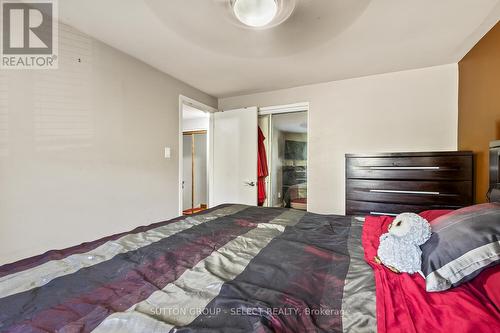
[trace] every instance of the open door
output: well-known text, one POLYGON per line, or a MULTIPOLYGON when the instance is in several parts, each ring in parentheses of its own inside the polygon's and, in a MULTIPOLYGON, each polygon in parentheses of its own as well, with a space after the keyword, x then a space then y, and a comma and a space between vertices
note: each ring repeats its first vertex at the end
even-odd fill
POLYGON ((257 205, 257 113, 257 107, 250 107, 246 108, 213 113, 213 162, 212 166, 213 178, 213 184, 210 199, 210 207, 225 203, 234 203, 252 205, 257 205))

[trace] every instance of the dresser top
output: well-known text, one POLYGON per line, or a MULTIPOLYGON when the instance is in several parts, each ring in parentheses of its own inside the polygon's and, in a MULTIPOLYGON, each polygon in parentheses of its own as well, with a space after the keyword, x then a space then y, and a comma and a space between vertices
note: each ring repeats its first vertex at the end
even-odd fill
POLYGON ((448 156, 472 156, 474 152, 470 151, 439 151, 435 152, 403 152, 381 153, 354 154, 346 154, 345 156, 349 158, 353 157, 358 158, 368 158, 391 157, 425 157, 448 156))

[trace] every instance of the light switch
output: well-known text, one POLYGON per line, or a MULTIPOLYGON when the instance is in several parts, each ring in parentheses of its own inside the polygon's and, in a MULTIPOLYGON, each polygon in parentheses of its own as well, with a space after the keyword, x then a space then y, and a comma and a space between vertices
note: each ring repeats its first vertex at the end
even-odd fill
POLYGON ((165 159, 170 159, 171 157, 171 148, 169 147, 165 147, 164 152, 165 159))

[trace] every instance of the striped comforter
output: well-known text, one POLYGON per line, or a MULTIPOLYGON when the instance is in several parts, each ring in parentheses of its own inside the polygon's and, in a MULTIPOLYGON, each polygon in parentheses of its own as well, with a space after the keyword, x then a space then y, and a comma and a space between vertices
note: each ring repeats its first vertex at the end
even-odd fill
POLYGON ((361 242, 361 222, 349 217, 319 215, 293 210, 251 207, 240 205, 222 205, 195 216, 178 218, 60 251, 51 251, 43 255, 0 267, 0 332, 347 332, 371 332, 376 330, 375 311, 375 291, 372 269, 364 263, 361 242))

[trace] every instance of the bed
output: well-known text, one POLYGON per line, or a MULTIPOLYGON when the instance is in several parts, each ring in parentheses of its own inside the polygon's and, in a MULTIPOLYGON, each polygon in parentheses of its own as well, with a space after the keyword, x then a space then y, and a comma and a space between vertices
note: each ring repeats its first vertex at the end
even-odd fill
POLYGON ((488 332, 500 329, 499 294, 500 268, 494 267, 467 285, 446 293, 428 294, 419 275, 396 274, 372 260, 380 234, 386 231, 391 217, 368 217, 365 223, 361 218, 316 214, 281 208, 266 208, 237 205, 223 205, 198 214, 144 227, 64 250, 47 252, 43 255, 0 267, 0 332, 357 332, 421 332, 451 329, 455 332, 488 332))
POLYGON ((199 214, 145 227, 61 251, 52 251, 40 256, 0 267, 0 331, 11 332, 276 332, 370 332, 376 328, 375 309, 375 288, 372 270, 365 262, 361 243, 362 221, 353 217, 327 216, 280 208, 263 208, 238 205, 223 205, 199 214))
POLYGON ((287 190, 284 195, 284 199, 285 207, 297 209, 302 210, 307 210, 307 183, 302 183, 290 186, 289 186, 287 190))
MULTIPOLYGON (((500 331, 500 266, 491 267, 471 282, 445 292, 427 293, 421 275, 396 274, 374 261, 380 235, 386 231, 393 217, 385 216, 358 217, 315 214, 299 210, 227 204, 200 213, 150 225, 63 250, 53 251, 0 267, 0 332, 281 332, 428 332, 432 331, 479 332, 500 331)), ((450 211, 430 210, 424 215, 430 222, 450 211)))

